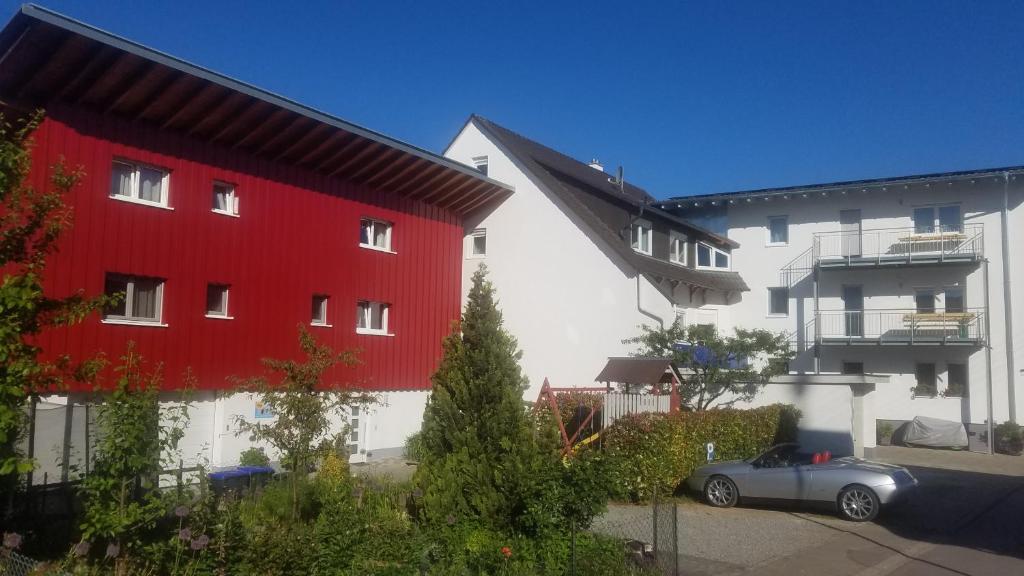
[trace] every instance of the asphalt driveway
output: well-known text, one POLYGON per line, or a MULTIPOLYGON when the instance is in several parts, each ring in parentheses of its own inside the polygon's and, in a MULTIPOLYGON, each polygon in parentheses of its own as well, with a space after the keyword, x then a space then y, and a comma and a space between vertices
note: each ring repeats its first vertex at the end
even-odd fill
MULTIPOLYGON (((841 576, 988 575, 1024 574, 1024 458, 904 448, 880 448, 874 459, 906 465, 919 480, 920 487, 910 502, 886 512, 874 523, 860 524, 843 521, 833 515, 796 508, 787 510, 741 507, 721 511, 697 502, 680 502, 678 524, 681 574, 696 575, 762 574, 766 575, 825 574, 841 576)), ((652 541, 651 508, 616 504, 594 524, 595 531, 647 541, 652 541)))

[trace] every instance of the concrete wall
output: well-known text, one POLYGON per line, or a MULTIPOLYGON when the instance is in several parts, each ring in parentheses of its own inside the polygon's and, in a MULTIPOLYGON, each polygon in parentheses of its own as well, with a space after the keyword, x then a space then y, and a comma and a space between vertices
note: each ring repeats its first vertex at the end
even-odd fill
MULTIPOLYGON (((733 269, 741 273, 751 289, 733 305, 732 316, 744 319, 743 325, 799 333, 813 317, 813 283, 808 277, 791 288, 789 316, 775 317, 768 315, 767 288, 782 285, 780 271, 812 246, 814 233, 840 231, 839 212, 845 209, 861 209, 863 230, 913 226, 912 215, 915 206, 959 203, 965 224, 979 223, 984 225, 984 252, 988 260, 989 317, 995 421, 1003 422, 1024 409, 1022 374, 1024 355, 1024 311, 1019 287, 1024 279, 1024 209, 1020 208, 1024 193, 1021 179, 1009 182, 1010 258, 1004 256, 1001 240, 1000 210, 1003 202, 1003 178, 982 179, 893 186, 881 189, 834 191, 823 197, 819 191, 804 196, 798 189, 786 198, 738 200, 728 206, 729 237, 741 244, 733 253, 733 269), (1008 376, 1006 331, 1008 315, 1004 304, 1003 263, 1010 263, 1011 281, 1014 372, 1015 385, 1008 376), (784 246, 768 246, 767 217, 781 215, 789 217, 789 243, 784 246)), ((914 346, 887 348, 876 347, 822 346, 820 370, 824 373, 840 373, 842 361, 862 361, 866 372, 892 375, 890 383, 878 386, 878 418, 909 419, 919 415, 984 423, 987 414, 986 399, 987 360, 984 348, 914 346), (934 362, 937 368, 940 394, 945 388, 947 363, 968 363, 970 398, 914 398, 909 391, 915 384, 915 363, 934 362)), ((819 288, 821 310, 842 310, 841 291, 844 284, 862 284, 866 309, 913 308, 916 287, 964 287, 967 307, 985 306, 985 266, 978 265, 821 272, 819 288)), ((790 366, 794 372, 813 372, 813 353, 803 352, 790 366)))
MULTIPOLYGON (((854 434, 855 428, 854 405, 854 394, 850 385, 787 384, 768 384, 753 401, 736 403, 737 408, 750 408, 779 403, 790 404, 802 411, 802 417, 799 424, 799 433, 798 440, 806 450, 815 451, 829 450, 835 455, 854 455, 854 434)), ((869 442, 870 446, 874 446, 874 429, 872 425, 869 442)))
MULTIPOLYGON (((638 281, 636 272, 567 210, 558 198, 544 191, 505 150, 472 124, 467 125, 444 155, 472 166, 474 157, 488 156, 488 176, 515 187, 515 194, 484 216, 466 221, 467 233, 476 228, 487 229, 487 255, 483 258, 472 258, 468 236, 462 286, 464 295, 469 291, 472 275, 480 264, 486 264, 495 287, 507 329, 516 337, 523 352, 521 366, 531 385, 525 396, 533 400, 546 377, 553 386, 591 386, 609 356, 625 356, 633 350, 621 341, 639 334, 639 324, 657 326, 659 321, 640 312, 637 305, 669 324, 675 317, 674 305, 642 276, 638 281)), ((721 325, 728 322, 729 314, 720 295, 708 294, 708 308, 721 325)))

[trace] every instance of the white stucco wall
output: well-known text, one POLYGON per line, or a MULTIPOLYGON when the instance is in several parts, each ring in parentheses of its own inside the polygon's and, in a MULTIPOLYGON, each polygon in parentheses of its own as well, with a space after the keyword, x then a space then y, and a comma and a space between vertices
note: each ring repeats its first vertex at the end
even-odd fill
MULTIPOLYGON (((639 334, 639 324, 658 325, 658 321, 638 312, 638 297, 644 309, 670 324, 675 316, 672 303, 641 275, 639 285, 635 271, 564 209, 559 199, 542 190, 504 149, 471 123, 464 128, 444 155, 472 166, 474 157, 488 156, 488 176, 515 187, 514 195, 486 214, 466 222, 467 233, 475 228, 487 229, 487 256, 473 259, 467 236, 463 274, 463 294, 468 293, 472 276, 479 264, 486 263, 495 287, 507 329, 517 338, 523 353, 521 367, 531 383, 525 398, 534 399, 546 377, 553 386, 591 386, 609 356, 626 356, 632 349, 620 341, 639 334)), ((727 307, 716 314, 720 325, 728 323, 729 313, 727 307)), ((709 310, 722 300, 720 295, 709 294, 709 310)))
MULTIPOLYGON (((814 233, 840 231, 839 212, 846 209, 861 209, 863 230, 913 226, 912 213, 915 206, 959 203, 965 223, 984 224, 984 252, 988 259, 989 319, 995 420, 1000 423, 1010 417, 1005 335, 1007 314, 1004 306, 1003 263, 1000 216, 1003 183, 990 178, 983 181, 890 186, 887 190, 832 192, 826 198, 815 192, 805 198, 796 190, 788 198, 740 200, 728 205, 729 237, 741 245, 733 253, 733 269, 739 271, 751 288, 733 306, 732 314, 746 323, 777 331, 799 332, 813 317, 813 285, 809 277, 790 289, 790 314, 786 317, 768 316, 767 288, 782 285, 779 271, 812 246, 814 233), (789 241, 787 246, 768 246, 767 217, 782 215, 789 217, 789 241)), ((986 421, 986 355, 983 347, 921 346, 902 347, 822 346, 821 373, 839 373, 843 361, 862 361, 866 372, 891 375, 891 383, 878 387, 876 404, 878 419, 909 419, 917 414, 978 423, 986 421), (909 389, 915 385, 915 363, 935 362, 940 393, 946 386, 946 365, 951 362, 968 364, 970 398, 914 398, 909 389)), ((819 286, 820 310, 842 310, 841 290, 844 284, 862 284, 866 309, 914 308, 915 288, 935 288, 938 294, 937 307, 943 306, 941 289, 952 286, 964 287, 967 308, 985 306, 985 266, 945 266, 821 272, 819 286)), ((1015 288, 1024 280, 1024 244, 1021 229, 1024 224, 1024 210, 1019 206, 1024 193, 1019 180, 1010 184, 1010 265, 1015 288)), ((1013 290, 1013 318, 1017 415, 1024 406, 1020 363, 1024 361, 1020 289, 1013 290)), ((813 372, 813 352, 805 351, 790 366, 796 372, 813 372)))

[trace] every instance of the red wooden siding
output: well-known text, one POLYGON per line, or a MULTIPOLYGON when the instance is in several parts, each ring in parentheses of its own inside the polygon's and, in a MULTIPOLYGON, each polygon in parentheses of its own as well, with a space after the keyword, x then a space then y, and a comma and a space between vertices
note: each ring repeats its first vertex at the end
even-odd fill
POLYGON ((361 367, 336 371, 335 378, 380 390, 426 389, 441 354, 441 341, 460 312, 462 229, 459 217, 418 201, 244 155, 209 143, 76 110, 54 109, 36 134, 33 180, 41 185, 50 166, 63 156, 69 166, 82 166, 86 176, 68 199, 74 210, 74 222, 47 270, 47 290, 59 296, 81 289, 92 295, 102 292, 106 271, 164 278, 163 321, 167 328, 102 324, 96 314, 78 326, 50 331, 39 341, 49 357, 67 353, 78 359, 100 351, 116 361, 131 339, 148 362, 163 362, 166 387, 177 387, 186 368, 191 368, 203 389, 228 388, 228 376, 261 374, 260 357, 298 357, 297 324, 310 324, 312 294, 329 294, 328 320, 334 327, 309 327, 314 336, 338 349, 361 348, 361 367), (116 156, 169 169, 169 210, 109 198, 111 162, 116 156), (391 303, 389 330, 394 337, 355 334, 356 303, 361 298, 391 303), (392 245, 397 255, 359 248, 360 220, 364 215, 393 222, 392 245), (216 180, 234 183, 240 203, 240 219, 211 212, 212 184, 216 180), (229 284, 229 320, 205 318, 207 283, 229 284))

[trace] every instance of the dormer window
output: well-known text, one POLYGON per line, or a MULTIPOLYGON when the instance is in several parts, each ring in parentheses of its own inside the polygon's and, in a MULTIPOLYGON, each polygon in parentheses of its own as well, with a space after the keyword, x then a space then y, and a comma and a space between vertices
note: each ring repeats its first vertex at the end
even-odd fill
POLYGON ((631 246, 636 251, 648 255, 652 255, 652 238, 653 234, 652 225, 649 221, 639 219, 634 221, 631 227, 631 246))
POLYGON ((730 254, 703 242, 697 243, 697 269, 713 269, 728 270, 730 267, 730 254))
POLYGON ((687 264, 686 241, 686 237, 676 232, 671 232, 669 242, 669 260, 673 263, 685 266, 687 264))

